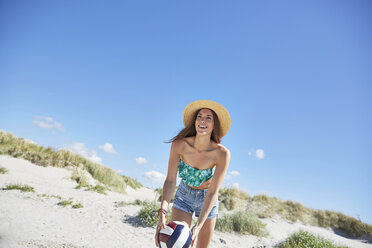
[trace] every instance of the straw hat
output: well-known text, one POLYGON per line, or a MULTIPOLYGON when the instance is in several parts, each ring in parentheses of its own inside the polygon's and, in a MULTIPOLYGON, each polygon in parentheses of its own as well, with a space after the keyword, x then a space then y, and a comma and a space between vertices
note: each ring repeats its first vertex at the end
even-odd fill
POLYGON ((198 100, 193 102, 192 102, 185 107, 183 114, 183 121, 185 126, 190 125, 193 120, 194 115, 197 110, 204 108, 208 108, 214 111, 216 114, 219 120, 221 128, 221 137, 225 136, 228 131, 230 127, 231 121, 229 113, 222 105, 216 102, 209 100, 198 100))

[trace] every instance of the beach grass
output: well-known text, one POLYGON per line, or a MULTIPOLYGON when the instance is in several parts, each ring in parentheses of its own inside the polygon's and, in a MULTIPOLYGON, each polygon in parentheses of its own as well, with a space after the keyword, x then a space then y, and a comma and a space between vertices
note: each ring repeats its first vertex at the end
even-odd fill
POLYGON ((221 205, 220 208, 230 210, 238 209, 240 205, 245 204, 243 203, 250 199, 249 195, 245 192, 237 189, 235 188, 221 188, 219 191, 219 195, 218 197, 221 205))
POLYGON ((144 205, 146 201, 143 201, 139 199, 136 199, 133 204, 134 205, 144 205))
POLYGON ((360 237, 364 235, 372 236, 372 226, 362 222, 361 221, 349 216, 347 216, 339 212, 331 211, 325 210, 327 211, 319 210, 312 210, 313 224, 323 227, 329 227, 340 230, 344 233, 354 238, 360 237))
POLYGON ((303 206, 301 203, 287 200, 282 200, 275 197, 271 197, 265 194, 256 195, 251 197, 241 190, 233 188, 221 188, 219 191, 220 210, 245 211, 256 215, 260 218, 271 218, 277 215, 292 222, 300 221, 305 224, 329 228, 333 228, 341 231, 345 234, 354 238, 362 237, 363 235, 372 236, 372 226, 354 218, 335 211, 323 210, 316 210, 303 206))
POLYGON ((83 205, 81 203, 77 203, 73 204, 75 203, 70 199, 68 200, 64 200, 57 203, 57 205, 65 207, 68 206, 72 206, 70 207, 76 209, 80 208, 83 208, 83 205))
POLYGON ((89 182, 86 173, 84 173, 84 170, 79 169, 81 168, 75 168, 72 173, 71 175, 71 179, 77 182, 79 186, 88 186, 89 184, 89 182))
POLYGON ((94 186, 88 186, 87 189, 91 191, 94 191, 101 194, 106 194, 106 187, 105 187, 101 185, 98 185, 94 186))
POLYGON ((90 185, 82 185, 80 184, 76 186, 75 189, 85 188, 85 189, 90 191, 94 191, 98 193, 106 195, 107 194, 106 192, 107 188, 105 186, 99 185, 94 186, 90 185))
POLYGON ((19 190, 23 192, 35 192, 34 188, 28 185, 24 184, 23 185, 21 184, 9 184, 5 186, 6 187, 2 189, 5 190, 19 190))
POLYGON ((8 170, 6 168, 2 167, 0 167, 0 174, 7 174, 8 172, 8 170))
POLYGON ((326 227, 337 229, 350 236, 356 238, 366 235, 372 236, 372 226, 364 223, 354 218, 335 211, 323 210, 315 210, 304 206, 300 203, 291 201, 284 201, 274 197, 269 197, 265 195, 254 196, 248 203, 248 206, 255 210, 258 216, 262 218, 269 218, 278 215, 292 222, 300 221, 305 224, 310 224, 315 226, 326 227))
MULTIPOLYGON (((137 181, 128 177, 120 175, 110 168, 100 164, 91 161, 78 154, 75 154, 70 151, 65 149, 61 149, 57 151, 50 147, 46 148, 21 138, 16 137, 9 133, 0 131, 0 155, 8 155, 17 158, 22 158, 27 160, 34 164, 41 166, 67 167, 80 168, 85 170, 92 175, 92 177, 113 190, 121 193, 125 193, 126 186, 128 185, 135 188, 139 188, 143 186, 137 181)), ((79 178, 75 175, 73 179, 84 185, 86 182, 83 178, 79 178)))
MULTIPOLYGON (((238 211, 248 212, 260 218, 271 218, 277 215, 289 221, 294 222, 299 221, 305 224, 309 224, 317 226, 337 229, 352 237, 357 238, 365 235, 372 236, 372 226, 364 223, 352 217, 350 217, 338 212, 332 211, 315 210, 304 206, 301 203, 288 200, 282 200, 276 197, 271 197, 265 194, 256 195, 251 197, 245 192, 235 188, 220 188, 218 197, 219 201, 219 210, 238 211)), ((162 188, 157 188, 155 191, 159 194, 158 201, 161 201, 162 188)), ((226 220, 227 223, 231 223, 231 221, 226 220)), ((173 201, 174 195, 171 201, 173 201)))
POLYGON ((129 177, 122 175, 121 176, 123 177, 124 181, 126 184, 134 189, 139 189, 143 187, 143 185, 135 179, 133 179, 129 177))
MULTIPOLYGON (((155 211, 159 209, 160 208, 160 204, 157 202, 152 202, 144 201, 141 209, 138 214, 138 217, 141 221, 143 223, 146 225, 151 226, 156 226, 158 222, 159 218, 158 219, 158 214, 153 212, 155 209, 155 211)), ((168 209, 168 213, 167 217, 166 222, 167 223, 171 220, 169 207, 168 209)))
POLYGON ((216 225, 216 230, 224 232, 236 232, 240 234, 252 234, 252 235, 264 237, 268 235, 268 233, 265 228, 266 224, 262 223, 257 216, 248 213, 243 211, 238 211, 231 214, 226 214, 221 217, 217 218, 216 225))
POLYGON ((121 201, 119 202, 115 202, 115 207, 122 207, 130 205, 142 206, 147 202, 139 199, 137 199, 133 202, 127 202, 121 201))
POLYGON ((163 188, 159 187, 161 188, 156 188, 155 191, 158 196, 157 202, 158 200, 160 202, 162 199, 162 192, 163 188))
POLYGON ((332 242, 322 237, 315 235, 314 235, 309 232, 300 230, 289 237, 286 240, 275 246, 277 248, 330 248, 347 248, 347 246, 338 246, 336 245, 332 242))
POLYGON ((81 208, 83 208, 83 205, 79 203, 77 204, 72 205, 72 208, 76 209, 81 208))
POLYGON ((62 197, 58 195, 51 195, 47 194, 43 193, 45 194, 37 194, 38 197, 51 198, 53 198, 60 199, 61 201, 62 197))
POLYGON ((73 203, 73 201, 69 200, 64 200, 60 202, 59 201, 58 205, 65 207, 69 205, 72 205, 73 203))
MULTIPOLYGON (((163 188, 156 188, 155 191, 158 196, 158 197, 157 201, 161 202, 162 198, 162 194, 163 188)), ((178 188, 178 186, 176 186, 172 196, 170 200, 171 203, 175 202, 174 201, 175 195, 178 188)))

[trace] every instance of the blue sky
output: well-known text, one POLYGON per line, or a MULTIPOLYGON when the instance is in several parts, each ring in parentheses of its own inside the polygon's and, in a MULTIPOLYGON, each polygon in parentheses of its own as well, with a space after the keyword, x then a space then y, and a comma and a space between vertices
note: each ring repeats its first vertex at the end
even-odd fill
POLYGON ((219 102, 229 110, 232 120, 231 128, 221 143, 231 150, 231 160, 224 186, 238 186, 252 195, 264 193, 285 200, 297 201, 311 208, 337 210, 372 224, 372 152, 371 112, 372 100, 372 3, 368 1, 233 1, 109 1, 1 1, 0 9, 0 129, 56 149, 69 148, 124 174, 135 178, 148 187, 160 187, 168 166, 170 144, 163 143, 183 128, 182 113, 187 104, 197 99, 207 99, 219 102))

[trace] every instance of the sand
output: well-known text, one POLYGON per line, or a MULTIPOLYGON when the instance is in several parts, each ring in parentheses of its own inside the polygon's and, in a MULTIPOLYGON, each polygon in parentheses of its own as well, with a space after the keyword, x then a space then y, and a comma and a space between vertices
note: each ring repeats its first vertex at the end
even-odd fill
MULTIPOLYGON (((7 156, 0 156, 0 165, 8 170, 8 174, 0 174, 0 189, 9 184, 26 184, 35 188, 35 192, 22 192, 18 190, 0 190, 0 248, 27 247, 50 247, 54 248, 71 247, 76 248, 85 247, 89 248, 116 247, 155 247, 154 242, 155 229, 141 224, 136 215, 142 206, 120 204, 124 202, 129 203, 137 199, 144 200, 153 200, 157 198, 156 193, 151 189, 144 187, 138 190, 128 187, 126 195, 108 191, 106 195, 84 189, 75 189, 77 183, 71 179, 72 171, 62 168, 36 166, 28 161, 7 156), (79 203, 84 207, 75 209, 70 206, 63 207, 57 204, 63 200, 70 200, 75 204, 79 203)), ((367 244, 360 240, 350 239, 340 236, 330 229, 310 226, 299 223, 290 223, 278 217, 263 220, 269 233, 269 237, 263 238, 250 235, 241 235, 215 231, 210 247, 222 248, 247 247, 271 247, 288 237, 292 233, 301 229, 306 230, 332 240, 338 244, 353 247, 372 247, 372 244, 367 244)))

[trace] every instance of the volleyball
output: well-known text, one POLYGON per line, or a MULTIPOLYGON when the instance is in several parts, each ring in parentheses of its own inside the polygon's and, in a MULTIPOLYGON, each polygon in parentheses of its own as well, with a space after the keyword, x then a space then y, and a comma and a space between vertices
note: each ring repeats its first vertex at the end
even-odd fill
POLYGON ((167 225, 165 229, 161 229, 159 235, 159 244, 160 248, 186 248, 190 247, 191 241, 191 232, 187 224, 179 221, 172 221, 167 224, 167 225))

